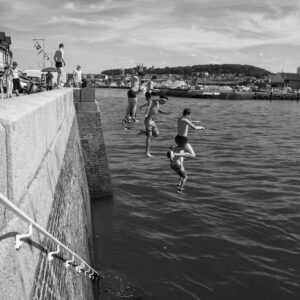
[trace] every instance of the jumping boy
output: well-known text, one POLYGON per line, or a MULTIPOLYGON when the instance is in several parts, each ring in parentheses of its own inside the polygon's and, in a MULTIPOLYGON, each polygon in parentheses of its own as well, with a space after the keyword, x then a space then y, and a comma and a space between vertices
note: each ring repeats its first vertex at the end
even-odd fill
POLYGON ((60 49, 56 50, 54 57, 55 64, 57 71, 57 88, 61 88, 61 79, 63 66, 67 65, 66 64, 64 58, 64 44, 62 43, 59 44, 59 48, 60 49))
POLYGON ((131 75, 131 86, 127 94, 128 99, 128 103, 124 119, 122 121, 124 128, 127 128, 129 124, 131 121, 136 122, 136 112, 138 96, 139 88, 140 81, 137 72, 133 69, 132 68, 131 75))
POLYGON ((188 177, 184 167, 183 162, 184 158, 182 157, 176 157, 171 163, 171 168, 178 174, 180 178, 179 182, 177 186, 177 189, 179 193, 183 192, 184 188, 184 186, 188 177))
POLYGON ((195 125, 189 120, 191 112, 190 108, 185 108, 182 115, 179 119, 178 117, 177 126, 177 136, 175 137, 175 141, 177 145, 175 148, 170 147, 170 148, 167 154, 171 161, 176 158, 178 157, 195 158, 196 155, 192 147, 188 142, 187 135, 188 137, 188 130, 190 126, 193 129, 198 129, 202 130, 206 129, 202 126, 197 126, 195 125), (178 153, 175 153, 176 150, 185 150, 178 153))
POLYGON ((144 107, 144 106, 148 106, 145 112, 145 118, 144 122, 146 131, 141 130, 139 134, 144 134, 147 136, 146 141, 146 154, 148 157, 152 157, 151 153, 150 152, 150 144, 151 138, 152 136, 156 137, 159 135, 159 131, 157 126, 154 120, 156 117, 158 113, 167 114, 169 113, 164 112, 159 109, 159 104, 164 105, 168 100, 167 96, 165 96, 161 95, 159 99, 152 99, 151 95, 148 91, 145 95, 146 97, 147 103, 141 106, 140 109, 144 107))

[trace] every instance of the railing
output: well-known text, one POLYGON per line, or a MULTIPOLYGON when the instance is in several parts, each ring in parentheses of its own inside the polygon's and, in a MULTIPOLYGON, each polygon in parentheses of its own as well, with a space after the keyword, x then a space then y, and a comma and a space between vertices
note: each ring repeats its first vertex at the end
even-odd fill
POLYGON ((66 246, 54 237, 48 232, 33 220, 22 211, 8 199, 0 193, 0 198, 1 202, 15 214, 29 224, 29 232, 26 234, 20 234, 16 235, 16 244, 15 248, 18 250, 22 245, 24 243, 20 240, 22 239, 30 237, 32 233, 32 227, 33 227, 40 232, 46 236, 51 240, 57 244, 57 251, 49 252, 47 257, 49 261, 53 261, 53 255, 59 253, 61 248, 65 249, 69 253, 72 255, 72 259, 65 262, 65 267, 68 268, 71 263, 75 265, 75 258, 81 263, 75 267, 76 271, 80 273, 83 272, 91 278, 99 277, 99 273, 85 262, 82 258, 77 255, 66 246))

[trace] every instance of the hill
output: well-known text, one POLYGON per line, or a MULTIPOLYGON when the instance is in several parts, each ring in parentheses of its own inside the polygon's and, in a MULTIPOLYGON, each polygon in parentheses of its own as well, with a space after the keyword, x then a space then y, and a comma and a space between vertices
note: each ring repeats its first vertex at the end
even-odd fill
MULTIPOLYGON (((156 75, 165 74, 176 74, 185 76, 194 75, 192 74, 207 72, 211 74, 241 74, 245 76, 254 76, 258 78, 264 77, 272 74, 272 73, 264 69, 249 65, 231 64, 209 64, 205 65, 181 66, 176 67, 154 68, 144 68, 143 72, 146 74, 158 74, 156 75)), ((101 72, 110 76, 115 76, 120 75, 120 69, 111 69, 103 71, 101 72)), ((125 69, 124 72, 129 74, 131 69, 125 69)))

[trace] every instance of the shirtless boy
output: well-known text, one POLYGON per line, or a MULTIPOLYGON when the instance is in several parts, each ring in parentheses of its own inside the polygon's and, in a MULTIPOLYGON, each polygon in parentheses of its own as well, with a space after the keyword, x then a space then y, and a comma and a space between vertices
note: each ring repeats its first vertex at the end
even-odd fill
POLYGON ((133 69, 132 68, 131 77, 131 86, 127 94, 128 99, 128 103, 125 116, 123 120, 123 123, 124 127, 130 123, 132 118, 132 122, 136 122, 136 114, 137 102, 138 98, 137 96, 139 91, 139 87, 140 81, 137 72, 133 69))
POLYGON ((148 157, 152 157, 151 153, 150 152, 150 144, 151 138, 152 136, 156 137, 159 135, 159 131, 157 126, 154 120, 156 117, 158 113, 169 114, 165 112, 164 112, 159 109, 159 104, 163 105, 167 102, 168 98, 165 96, 161 95, 159 99, 152 99, 151 94, 147 92, 145 96, 148 103, 145 104, 140 107, 140 109, 146 106, 147 106, 147 108, 145 112, 145 118, 144 122, 146 131, 141 130, 139 134, 143 133, 147 135, 146 142, 146 154, 148 157))
POLYGON ((184 158, 182 157, 176 157, 171 163, 171 168, 179 175, 180 179, 178 184, 177 187, 178 193, 183 192, 184 188, 184 186, 188 177, 184 167, 183 162, 184 158))
POLYGON ((64 52, 64 44, 60 43, 62 44, 59 44, 59 48, 60 49, 56 50, 54 57, 55 64, 57 71, 57 88, 61 88, 61 81, 62 69, 64 65, 65 67, 64 52))
POLYGON ((177 145, 174 149, 171 146, 167 154, 171 161, 173 161, 173 159, 178 157, 195 158, 195 153, 192 147, 188 142, 187 135, 188 137, 188 132, 189 128, 196 129, 206 129, 202 126, 197 126, 195 125, 189 120, 191 112, 190 108, 185 108, 182 115, 179 119, 178 117, 177 126, 177 136, 175 137, 175 141, 177 145), (175 151, 177 150, 184 150, 177 153, 175 151))

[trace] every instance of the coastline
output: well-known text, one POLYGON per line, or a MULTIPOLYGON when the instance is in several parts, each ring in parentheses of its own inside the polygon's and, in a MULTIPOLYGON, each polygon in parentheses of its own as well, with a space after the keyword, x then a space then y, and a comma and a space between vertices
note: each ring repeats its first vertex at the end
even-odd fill
MULTIPOLYGON (((256 92, 250 91, 252 92, 244 91, 222 91, 218 92, 214 91, 208 91, 185 89, 177 89, 165 88, 161 88, 152 94, 156 96, 162 94, 167 96, 183 98, 192 98, 209 99, 232 100, 279 100, 288 101, 286 100, 299 101, 300 99, 300 93, 273 93, 268 91, 256 92)), ((122 89, 130 89, 127 87, 116 87, 98 86, 95 88, 122 89)))

